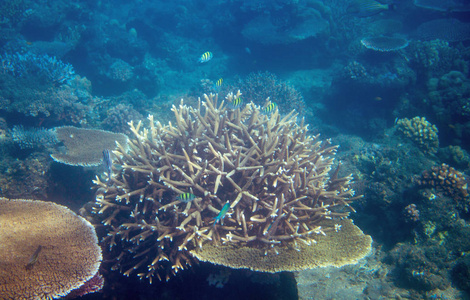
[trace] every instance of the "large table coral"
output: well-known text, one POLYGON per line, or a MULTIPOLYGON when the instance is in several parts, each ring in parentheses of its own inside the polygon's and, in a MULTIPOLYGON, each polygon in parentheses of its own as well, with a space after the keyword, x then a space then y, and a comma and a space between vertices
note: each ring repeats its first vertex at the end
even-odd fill
POLYGON ((80 295, 95 291, 96 282, 87 282, 93 278, 102 278, 97 273, 102 259, 101 252, 95 230, 90 223, 67 208, 52 202, 33 200, 12 199, 0 198, 0 299, 54 299, 66 295, 74 289, 82 288, 80 295))
MULTIPOLYGON (((176 118, 176 124, 162 125, 149 116, 150 128, 142 128, 142 122, 129 124, 134 135, 128 153, 122 146, 115 152, 113 175, 107 183, 96 179, 96 212, 103 214, 102 221, 109 229, 105 239, 116 259, 115 268, 128 275, 135 271, 140 278, 168 278, 192 262, 190 251, 215 246, 248 247, 266 255, 302 251, 303 245, 314 245, 318 236, 333 235, 341 229, 341 223, 332 220, 347 217, 352 208, 348 205, 356 198, 350 186, 351 176, 340 177, 338 167, 330 175, 337 146, 331 145, 330 141, 319 141, 318 136, 311 136, 302 121, 299 125, 294 111, 282 117, 276 109, 267 115, 264 109, 251 103, 241 107, 233 105, 239 94, 228 94, 226 101, 219 101, 216 95, 206 96, 195 109, 182 104, 172 108, 176 118)), ((352 254, 362 258, 370 248, 370 238, 361 233, 361 237, 342 250, 343 255, 352 254)), ((237 266, 256 269, 256 260, 237 266)), ((310 267, 308 263, 296 269, 310 267)), ((275 267, 272 271, 279 271, 283 267, 275 267)), ((355 261, 348 258, 344 261, 355 261)))

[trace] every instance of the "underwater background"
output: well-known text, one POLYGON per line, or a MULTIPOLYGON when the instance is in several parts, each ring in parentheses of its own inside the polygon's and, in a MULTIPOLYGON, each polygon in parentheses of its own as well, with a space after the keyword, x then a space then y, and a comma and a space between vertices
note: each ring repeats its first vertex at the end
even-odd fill
MULTIPOLYGON (((470 166, 470 0, 399 0, 395 1, 353 0, 253 0, 96 1, 0 0, 0 197, 51 201, 69 208, 94 224, 100 240, 109 235, 93 211, 97 178, 104 180, 114 172, 116 162, 103 160, 103 149, 85 141, 75 147, 95 152, 77 163, 65 155, 61 131, 71 135, 69 126, 112 132, 134 137, 128 122, 147 122, 148 114, 161 124, 176 123, 172 107, 184 102, 195 107, 204 94, 217 93, 222 100, 230 92, 241 92, 240 103, 232 102, 234 109, 253 101, 267 113, 277 108, 282 116, 294 109, 308 127, 309 133, 338 146, 334 164, 341 164, 341 176, 353 175, 355 195, 364 195, 350 205, 356 211, 348 217, 373 240, 371 253, 357 263, 340 268, 329 267, 297 272, 265 273, 224 267, 200 262, 168 279, 148 281, 112 267, 114 259, 102 241, 103 259, 99 272, 105 282, 100 291, 86 295, 81 299, 310 299, 470 299, 470 199, 468 189, 470 166)), ((192 201, 195 196, 189 193, 181 202, 192 201)))

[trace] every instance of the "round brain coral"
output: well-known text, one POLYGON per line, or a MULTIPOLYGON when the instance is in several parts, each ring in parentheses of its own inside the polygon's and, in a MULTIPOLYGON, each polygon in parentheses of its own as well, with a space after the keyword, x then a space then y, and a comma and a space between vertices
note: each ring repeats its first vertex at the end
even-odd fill
MULTIPOLYGON (((331 145, 330 141, 319 141, 317 136, 310 136, 302 120, 299 126, 294 112, 282 117, 276 109, 269 114, 252 103, 240 108, 225 104, 235 101, 241 94, 230 94, 220 103, 215 95, 206 96, 196 109, 182 104, 172 108, 176 118, 176 124, 162 125, 149 116, 150 128, 142 128, 142 123, 130 124, 134 137, 129 144, 129 153, 122 146, 115 152, 113 175, 107 183, 95 180, 97 190, 96 211, 103 215, 103 223, 109 226, 109 233, 104 239, 117 259, 114 268, 128 275, 135 271, 139 277, 166 279, 192 262, 190 251, 215 246, 248 247, 264 254, 275 255, 288 250, 301 252, 304 245, 314 245, 318 236, 333 235, 342 228, 340 223, 331 220, 347 217, 351 208, 348 204, 356 198, 350 186, 351 176, 338 177, 338 167, 330 175, 337 146, 331 145)), ((361 258, 370 250, 370 238, 362 235, 363 239, 348 250, 361 258)), ((242 267, 257 269, 255 260, 242 267)), ((271 270, 280 271, 281 266, 271 270)))

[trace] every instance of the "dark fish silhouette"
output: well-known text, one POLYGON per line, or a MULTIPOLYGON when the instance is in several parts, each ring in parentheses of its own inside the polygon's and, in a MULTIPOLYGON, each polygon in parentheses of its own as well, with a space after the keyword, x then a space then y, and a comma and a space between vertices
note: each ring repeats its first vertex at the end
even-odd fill
POLYGON ((108 149, 104 149, 106 150, 103 150, 103 163, 106 169, 108 176, 108 181, 110 180, 112 173, 112 166, 113 164, 111 159, 110 152, 108 149))
POLYGON ((347 6, 346 12, 350 15, 357 17, 367 17, 378 14, 384 11, 389 10, 393 10, 395 6, 392 4, 383 4, 377 1, 373 0, 355 0, 347 6))
POLYGON ((25 266, 26 270, 31 270, 34 266, 38 260, 39 253, 41 252, 42 248, 42 247, 40 244, 38 247, 31 257, 28 262, 25 266))

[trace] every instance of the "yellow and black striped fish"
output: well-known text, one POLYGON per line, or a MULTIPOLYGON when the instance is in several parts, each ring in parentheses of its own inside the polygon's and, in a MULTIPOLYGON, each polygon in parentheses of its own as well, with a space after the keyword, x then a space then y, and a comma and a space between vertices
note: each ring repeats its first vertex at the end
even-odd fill
POLYGON ((199 63, 203 63, 207 62, 211 60, 213 56, 212 52, 208 51, 204 53, 203 53, 199 59, 198 61, 199 63))
POLYGON ((261 110, 265 113, 269 113, 273 111, 277 108, 277 104, 273 102, 270 102, 261 110))
POLYGON ((217 92, 219 91, 221 87, 223 82, 223 78, 221 78, 217 80, 214 84, 212 88, 213 91, 217 92))
POLYGON ((187 193, 183 193, 176 196, 176 199, 182 202, 189 202, 195 199, 197 197, 193 194, 188 192, 187 193))
POLYGON ((230 106, 234 109, 239 108, 243 103, 243 99, 242 101, 241 97, 239 97, 235 99, 230 103, 230 106))

